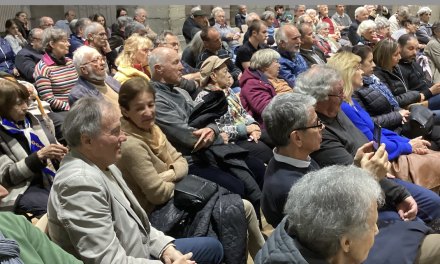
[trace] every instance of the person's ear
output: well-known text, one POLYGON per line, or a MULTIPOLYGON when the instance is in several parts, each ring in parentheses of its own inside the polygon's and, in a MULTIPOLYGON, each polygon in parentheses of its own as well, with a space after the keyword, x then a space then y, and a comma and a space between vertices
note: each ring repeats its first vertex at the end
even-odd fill
POLYGON ((87 67, 86 67, 83 65, 81 65, 80 68, 81 72, 85 75, 88 75, 89 73, 87 67))
POLYGON ((92 140, 87 135, 83 134, 81 134, 81 139, 80 137, 81 142, 81 146, 88 150, 92 149, 92 140))
POLYGON ((295 145, 299 148, 302 147, 304 139, 303 135, 297 129, 290 134, 290 139, 294 145, 295 145))
POLYGON ((345 236, 341 239, 340 243, 341 249, 344 253, 348 253, 350 251, 351 241, 347 236, 345 236))
POLYGON ((124 107, 120 106, 121 113, 122 113, 125 118, 129 119, 129 113, 128 112, 124 107))
POLYGON ((210 74, 210 79, 215 83, 217 83, 217 79, 216 75, 214 71, 213 70, 210 74))
POLYGON ((156 72, 160 74, 162 74, 163 73, 162 68, 162 66, 158 64, 155 64, 154 66, 155 72, 156 72))
POLYGON ((53 41, 50 41, 49 44, 52 49, 54 48, 54 44, 53 41))

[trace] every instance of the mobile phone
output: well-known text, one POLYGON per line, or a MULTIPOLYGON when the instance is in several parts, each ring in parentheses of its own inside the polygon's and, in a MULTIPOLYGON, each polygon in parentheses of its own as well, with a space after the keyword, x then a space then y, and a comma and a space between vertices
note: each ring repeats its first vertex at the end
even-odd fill
POLYGON ((381 126, 375 123, 374 123, 373 140, 373 150, 375 153, 380 146, 381 142, 381 126))

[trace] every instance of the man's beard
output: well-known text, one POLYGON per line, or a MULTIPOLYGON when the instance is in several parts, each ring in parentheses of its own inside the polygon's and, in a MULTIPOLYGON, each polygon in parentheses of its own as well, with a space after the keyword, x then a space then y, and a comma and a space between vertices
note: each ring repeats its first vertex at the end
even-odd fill
POLYGON ((403 54, 401 54, 401 58, 402 60, 407 62, 410 63, 415 60, 416 56, 407 56, 403 54))

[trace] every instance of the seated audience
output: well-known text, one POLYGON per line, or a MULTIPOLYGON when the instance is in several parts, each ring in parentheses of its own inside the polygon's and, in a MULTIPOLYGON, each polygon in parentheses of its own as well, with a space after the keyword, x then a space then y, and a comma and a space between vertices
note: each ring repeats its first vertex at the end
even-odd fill
POLYGON ((190 66, 194 68, 196 68, 197 63, 197 59, 200 53, 201 54, 205 49, 205 47, 203 41, 200 36, 200 35, 202 31, 200 31, 196 33, 191 41, 185 49, 182 54, 182 60, 190 66))
POLYGON ((183 24, 182 32, 187 44, 191 41, 193 37, 191 33, 192 29, 197 25, 197 23, 194 19, 194 12, 195 12, 202 9, 201 8, 198 4, 198 6, 193 7, 190 12, 190 14, 183 24))
POLYGON ((151 77, 150 69, 148 61, 150 54, 153 49, 153 45, 152 41, 148 38, 135 33, 128 38, 125 42, 123 51, 117 58, 115 63, 118 68, 118 72, 114 75, 114 79, 123 84, 127 80, 136 77, 143 77, 149 81, 151 77))
POLYGON ((266 44, 270 46, 274 44, 275 42, 274 36, 275 32, 275 28, 274 24, 275 18, 275 13, 271 11, 265 11, 261 16, 261 20, 265 22, 267 27, 267 32, 268 36, 266 44))
MULTIPOLYGON (((193 100, 196 98, 196 97, 202 90, 200 86, 200 70, 192 67, 185 62, 181 59, 180 61, 184 69, 181 70, 182 75, 181 82, 176 86, 183 89, 188 92, 193 100)), ((180 45, 177 36, 170 30, 165 30, 156 37, 154 41, 155 47, 166 47, 175 50, 178 54, 180 45)))
POLYGON ((73 59, 73 63, 79 77, 75 85, 72 89, 68 98, 69 104, 71 107, 78 100, 86 96, 95 97, 99 99, 108 101, 117 109, 119 109, 118 99, 118 95, 121 84, 110 76, 108 76, 105 70, 105 60, 99 52, 92 48, 85 46, 81 46, 75 53, 73 59))
POLYGON ((0 168, 1 180, 0 184, 8 190, 10 195, 3 199, 0 206, 3 211, 10 211, 20 215, 28 213, 39 219, 46 213, 48 198, 50 189, 55 176, 56 170, 52 162, 60 161, 69 150, 60 144, 55 140, 51 142, 46 135, 39 122, 32 114, 28 112, 28 102, 30 94, 26 87, 18 83, 3 79, 0 79, 0 115, 1 119, 0 132, 0 157, 1 163, 0 168))
POLYGON ((251 13, 247 15, 246 20, 246 24, 248 27, 248 29, 245 33, 243 39, 243 44, 244 44, 248 41, 250 36, 249 37, 250 31, 249 33, 249 28, 251 24, 254 20, 260 20, 260 17, 255 13, 251 13))
POLYGON ((328 16, 328 6, 326 5, 318 5, 319 18, 319 22, 326 22, 330 25, 329 28, 329 38, 333 40, 338 44, 342 46, 349 46, 350 42, 344 39, 341 39, 341 37, 338 25, 333 19, 328 16))
POLYGON ((69 26, 69 23, 76 18, 76 15, 74 11, 67 11, 65 14, 65 20, 58 20, 55 25, 54 28, 56 29, 60 29, 66 32, 67 36, 70 36, 72 33, 69 26))
POLYGON ((378 43, 380 39, 377 37, 376 32, 376 23, 371 20, 366 20, 362 22, 361 23, 358 28, 357 33, 360 38, 359 39, 359 43, 355 44, 358 45, 366 45, 372 48, 378 43))
MULTIPOLYGON (((411 89, 405 81, 405 78, 401 69, 398 65, 401 58, 401 51, 402 49, 398 42, 387 38, 380 41, 373 50, 373 60, 376 66, 374 69, 374 75, 378 77, 381 82, 386 85, 391 92, 401 108, 406 108, 410 105, 416 103, 421 103, 427 100, 429 105, 429 101, 433 95, 434 89, 430 90, 425 87, 419 89, 419 91, 411 89)), ((432 110, 437 110, 435 106, 432 110)), ((431 108, 435 105, 431 104, 431 108)))
POLYGON ((403 27, 405 22, 411 15, 411 13, 408 7, 409 6, 401 6, 397 9, 396 14, 395 14, 389 18, 390 24, 390 35, 394 34, 395 32, 399 30, 403 27))
MULTIPOLYGON (((420 21, 417 17, 410 17, 405 21, 404 26, 404 27, 393 33, 391 36, 394 40, 398 41, 401 36, 405 34, 411 34, 415 35, 416 32, 419 27, 420 21)), ((424 49, 424 44, 423 47, 424 49)))
MULTIPOLYGON (((115 165, 120 169, 122 176, 138 201, 148 215, 152 213, 157 205, 165 204, 174 196, 174 186, 188 174, 188 164, 186 160, 170 143, 159 127, 155 123, 155 91, 148 81, 140 77, 136 77, 124 83, 121 89, 119 102, 123 116, 121 120, 121 129, 127 136, 127 140, 121 147, 121 158, 115 165), (150 119, 148 123, 142 120, 146 118, 150 119), (139 108, 144 109, 139 112, 139 108)), ((264 239, 260 233, 255 212, 249 201, 243 200, 248 225, 249 237, 249 251, 253 259, 264 243, 264 239)))
MULTIPOLYGON (((216 23, 215 19, 217 11, 218 12, 224 12, 224 10, 219 6, 215 7, 214 7, 211 12, 211 18, 208 19, 209 25, 209 26, 213 27, 216 23)), ((227 26, 226 19, 225 22, 219 24, 222 26, 227 26)))
POLYGON ((284 10, 284 6, 282 5, 275 5, 276 19, 277 19, 280 26, 283 26, 284 24, 288 24, 292 21, 294 21, 294 16, 290 11, 284 10))
POLYGON ((25 47, 19 51, 15 58, 15 64, 18 71, 21 77, 26 81, 32 83, 36 82, 33 76, 35 69, 36 64, 42 59, 44 54, 44 50, 42 44, 42 40, 43 30, 39 28, 35 28, 30 31, 28 36, 27 45, 23 46, 25 47))
MULTIPOLYGON (((127 11, 125 8, 118 8, 116 11, 116 21, 120 17, 128 16, 127 11)), ((112 24, 111 28, 110 28, 112 33, 119 32, 119 25, 117 22, 112 24)))
MULTIPOLYGON (((274 15, 275 16, 275 12, 273 7, 271 6, 267 6, 265 9, 265 11, 271 11, 274 15)), ((274 17, 274 23, 273 21, 274 27, 275 28, 279 28, 279 24, 277 19, 275 18, 277 17, 274 17)), ((267 21, 266 22, 267 24, 267 21)))
POLYGON ((336 5, 336 13, 331 17, 336 23, 341 35, 341 38, 348 40, 348 34, 349 28, 352 23, 352 21, 348 14, 344 13, 345 7, 345 5, 336 5))
POLYGON ((365 7, 361 6, 362 7, 358 7, 355 11, 355 21, 350 25, 348 33, 348 38, 352 45, 357 45, 357 43, 359 43, 360 38, 357 32, 359 25, 364 21, 368 20, 369 15, 368 11, 365 7))
POLYGON ((106 24, 106 20, 104 16, 102 14, 98 13, 96 14, 95 14, 92 20, 94 22, 96 22, 102 25, 106 31, 107 33, 107 39, 110 39, 111 37, 111 32, 110 28, 108 28, 106 24))
MULTIPOLYGON (((145 26, 140 23, 136 21, 132 21, 127 23, 124 30, 124 36, 125 40, 128 39, 130 36, 136 33, 141 36, 144 37, 148 36, 147 35, 146 31, 145 26)), ((121 54, 124 48, 124 45, 121 45, 115 49, 119 54, 121 54)), ((124 40, 124 44, 125 44, 125 42, 124 40)))
POLYGON ((258 158, 267 164, 273 155, 272 150, 263 142, 268 140, 266 133, 262 131, 258 122, 244 109, 235 93, 229 86, 230 75, 226 64, 229 58, 221 59, 216 56, 210 56, 203 64, 201 68, 201 85, 204 90, 200 92, 195 100, 196 103, 203 102, 204 96, 214 91, 224 91, 228 104, 228 111, 219 119, 216 122, 220 132, 228 134, 228 141, 233 142, 237 145, 245 149, 249 150, 249 155, 258 158))
POLYGON ((237 52, 237 56, 235 61, 235 65, 243 72, 248 67, 249 67, 252 56, 257 50, 268 48, 267 44, 265 44, 268 36, 267 31, 267 26, 265 22, 261 20, 253 20, 249 27, 248 31, 250 35, 249 40, 241 46, 239 48, 237 52))
POLYGON ((68 102, 68 98, 71 89, 75 84, 78 78, 72 60, 66 57, 70 45, 68 41, 67 34, 62 29, 53 29, 49 28, 43 31, 42 43, 45 53, 42 58, 36 66, 34 74, 35 79, 35 83, 40 99, 46 101, 50 104, 52 110, 56 112, 68 111, 70 107, 68 102))
POLYGON ((10 19, 6 21, 5 26, 6 34, 5 38, 9 43, 14 53, 17 54, 27 43, 26 39, 24 38, 18 30, 18 26, 17 25, 14 21, 13 19, 10 19))
POLYGON ((54 23, 52 18, 50 17, 44 16, 39 19, 39 28, 43 30, 47 28, 54 28, 54 23))
MULTIPOLYGON (((240 86, 242 90, 240 94, 240 101, 246 111, 260 124, 261 128, 264 128, 264 124, 260 114, 275 95, 285 93, 292 92, 293 84, 289 79, 281 77, 279 73, 280 69, 280 64, 277 60, 281 60, 279 53, 271 49, 262 49, 254 54, 251 60, 251 65, 246 69, 240 82, 240 86)), ((284 27, 291 27, 291 25, 283 25, 280 29, 284 27)))
POLYGON ((271 235, 261 251, 257 255, 255 264, 272 263, 329 263, 333 264, 342 263, 362 263, 366 264, 389 263, 429 263, 434 259, 438 258, 440 251, 438 240, 440 235, 432 234, 432 230, 419 221, 400 221, 386 222, 379 219, 377 211, 386 200, 379 185, 369 173, 356 167, 334 166, 317 171, 308 173, 295 183, 286 198, 284 211, 286 216, 271 235), (336 239, 327 239, 331 237, 336 239))
POLYGON ((192 15, 192 16, 188 18, 183 27, 182 31, 187 43, 189 43, 197 32, 201 31, 204 27, 209 27, 209 23, 206 17, 206 12, 202 10, 196 10, 192 15))
POLYGON ((278 61, 280 65, 279 73, 278 78, 288 80, 292 83, 294 83, 297 75, 305 71, 309 68, 305 60, 299 53, 301 45, 301 35, 296 27, 292 25, 284 25, 279 28, 275 35, 276 42, 277 46, 276 49, 279 53, 280 57, 278 61))
POLYGON ((436 21, 433 25, 432 27, 433 37, 426 46, 424 50, 423 54, 428 57, 431 70, 432 74, 432 83, 436 83, 440 82, 440 21, 436 21))
POLYGON ((363 7, 366 7, 369 12, 369 20, 370 20, 374 21, 376 18, 381 16, 385 18, 388 19, 390 18, 391 14, 390 14, 388 9, 383 5, 366 5, 363 7), (379 13, 381 10, 381 15, 379 13))
POLYGON ((170 263, 176 262, 181 263, 193 257, 194 261, 204 260, 210 263, 220 263, 223 255, 221 244, 217 240, 210 238, 194 238, 182 240, 175 240, 171 237, 165 235, 150 225, 147 215, 126 184, 118 168, 114 165, 121 157, 121 144, 126 141, 126 137, 120 128, 119 113, 109 102, 95 98, 81 98, 66 116, 63 131, 71 151, 65 156, 58 172, 50 194, 50 200, 48 204, 48 227, 51 239, 67 252, 86 263, 114 263, 129 262, 148 263, 151 258, 170 263), (179 252, 189 253, 184 256, 179 252))
POLYGON ((316 45, 315 38, 315 34, 311 26, 307 24, 302 24, 297 28, 301 36, 301 44, 299 53, 304 59, 307 64, 308 68, 312 67, 312 65, 324 65, 327 59, 323 51, 316 45))
POLYGON ((69 42, 70 42, 69 52, 67 56, 67 57, 72 58, 73 58, 73 54, 79 47, 83 46, 85 41, 86 41, 85 29, 91 22, 91 20, 87 18, 79 18, 75 24, 75 33, 71 34, 69 42))
POLYGON ((147 25, 145 25, 147 15, 146 11, 142 8, 137 8, 134 13, 134 18, 133 16, 134 21, 138 22, 143 25, 144 25, 147 35, 151 38, 155 38, 153 37, 157 34, 147 25))
POLYGON ((240 32, 237 32, 230 27, 226 23, 225 17, 225 13, 222 8, 221 10, 216 11, 214 14, 214 18, 215 22, 212 26, 216 28, 219 32, 221 36, 221 41, 226 41, 229 47, 234 51, 237 46, 239 46, 239 44, 238 40, 241 36, 240 32))
POLYGON ((312 20, 314 30, 315 29, 315 25, 316 26, 318 22, 319 24, 319 19, 318 19, 316 10, 312 9, 307 9, 305 14, 309 16, 312 20))
POLYGON ((77 19, 72 20, 69 24, 69 27, 71 31, 72 34, 70 36, 73 34, 76 34, 75 26, 77 21, 79 20, 77 19))
POLYGON ((152 72, 152 79, 150 83, 156 91, 156 99, 155 104, 156 110, 156 123, 176 150, 182 154, 189 164, 189 174, 194 174, 212 181, 234 193, 238 194, 250 201, 254 206, 257 213, 259 212, 259 201, 263 184, 262 179, 265 168, 263 163, 258 159, 250 157, 244 159, 246 170, 238 169, 226 165, 224 161, 212 160, 208 162, 204 158, 203 153, 214 147, 210 145, 221 146, 228 142, 228 135, 220 132, 217 124, 213 121, 202 128, 197 129, 189 124, 191 114, 196 105, 186 91, 173 87, 181 82, 180 72, 182 68, 178 54, 173 50, 168 48, 161 47, 155 49, 150 56, 149 61, 152 72), (251 170, 253 175, 249 174, 251 170))
POLYGON ((89 46, 97 50, 102 56, 106 57, 106 64, 108 67, 107 73, 114 73, 117 71, 117 67, 115 63, 118 53, 116 50, 111 50, 109 45, 106 31, 104 27, 100 24, 96 22, 93 22, 86 26, 84 31, 84 35, 87 40, 84 43, 85 46, 89 46))
MULTIPOLYGON (((211 56, 217 55, 220 58, 229 58, 228 52, 224 48, 221 41, 221 37, 219 32, 216 28, 210 27, 205 27, 201 32, 200 36, 204 44, 205 48, 203 52, 198 55, 197 61, 196 68, 200 69, 201 66, 205 60, 211 56)), ((227 64, 229 72, 233 78, 234 83, 230 86, 234 88, 239 86, 239 81, 241 77, 242 73, 238 67, 230 60, 227 64)))
POLYGON ((16 55, 13 50, 11 46, 7 40, 1 37, 0 38, 0 49, 1 53, 0 60, 0 70, 9 74, 16 77, 20 76, 20 75, 17 69, 16 70, 15 61, 16 55))
POLYGON ((419 19, 420 19, 420 23, 419 27, 416 32, 416 35, 418 40, 420 44, 428 44, 432 37, 433 37, 432 26, 429 22, 429 20, 431 16, 432 10, 428 7, 422 7, 418 10, 417 14, 419 19))
MULTIPOLYGON (((345 64, 337 67, 346 67, 350 64, 351 75, 346 71, 342 74, 336 69, 327 65, 317 65, 304 74, 300 75, 294 88, 294 92, 311 95, 318 100, 316 111, 326 128, 323 132, 323 137, 320 149, 312 153, 311 157, 322 167, 337 164, 344 165, 353 163, 353 158, 357 150, 364 144, 373 140, 373 124, 368 114, 354 101, 355 109, 343 101, 351 98, 353 83, 357 86, 362 85, 362 74, 358 63, 346 62, 345 64)), ((386 129, 382 129, 381 143, 383 142, 389 155, 388 159, 392 162, 391 173, 398 177, 438 192, 440 179, 436 171, 431 171, 433 165, 432 160, 436 160, 439 153, 427 149, 430 143, 419 138, 411 140, 401 137, 386 129), (429 172, 420 173, 415 164, 408 166, 412 159, 418 160, 420 165, 429 172), (401 155, 405 155, 403 159, 396 159, 401 155), (410 167, 414 169, 410 172, 410 167)), ((352 53, 344 52, 332 57, 329 61, 335 62, 342 57, 352 53)), ((424 220, 432 220, 434 215, 430 216, 424 220)))
POLYGON ((235 15, 235 26, 239 28, 243 34, 244 33, 242 28, 241 26, 246 24, 247 10, 246 5, 239 5, 238 7, 239 11, 240 12, 235 15))
MULTIPOLYGON (((40 264, 59 263, 78 264, 83 263, 67 253, 49 239, 50 238, 37 227, 33 225, 24 217, 7 212, 0 212, 0 223, 1 227, 0 236, 0 240, 5 243, 1 253, 3 259, 7 259, 7 262, 12 263, 33 263, 40 264)), ((8 191, 4 187, 0 185, 0 202, 8 195, 8 191)))
POLYGON ((391 35, 389 34, 390 30, 390 24, 389 20, 381 16, 378 16, 374 21, 376 25, 376 37, 380 40, 386 37, 391 39, 391 35))
POLYGON ((415 60, 417 56, 419 43, 417 38, 411 34, 405 34, 400 37, 398 42, 401 48, 400 54, 401 58, 399 61, 398 66, 402 74, 403 79, 405 83, 409 90, 414 91, 421 92, 424 96, 424 100, 428 102, 428 108, 432 110, 440 110, 440 82, 434 84, 430 81, 426 79, 421 66, 415 60))
POLYGON ((304 5, 295 5, 293 6, 294 16, 294 20, 290 23, 296 24, 299 17, 300 17, 305 14, 306 8, 306 6, 304 5))
POLYGON ((316 30, 315 24, 314 24, 312 19, 309 15, 305 14, 303 15, 302 15, 297 19, 295 24, 297 28, 300 24, 302 24, 304 23, 308 24, 313 27, 314 33, 316 30))
POLYGON ((338 51, 338 47, 331 41, 330 42, 328 37, 329 33, 329 24, 326 22, 319 22, 316 26, 316 36, 315 41, 317 46, 323 51, 326 56, 331 56, 337 52, 338 51))
POLYGON ((113 50, 120 46, 124 45, 125 39, 125 29, 127 24, 133 21, 134 20, 130 17, 126 16, 120 16, 117 20, 117 24, 116 22, 117 27, 115 31, 112 31, 111 36, 108 41, 111 49, 113 50))
POLYGON ((18 25, 19 31, 21 34, 23 38, 27 39, 28 35, 30 30, 28 21, 27 16, 28 15, 24 12, 21 11, 17 12, 14 19, 13 19, 16 24, 18 25))

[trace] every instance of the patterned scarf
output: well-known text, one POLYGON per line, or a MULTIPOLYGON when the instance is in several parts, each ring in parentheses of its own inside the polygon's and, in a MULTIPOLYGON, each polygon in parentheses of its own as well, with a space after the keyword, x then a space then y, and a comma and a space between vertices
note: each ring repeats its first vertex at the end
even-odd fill
MULTIPOLYGON (((30 147, 31 153, 37 152, 45 147, 43 143, 41 142, 39 138, 35 133, 35 131, 31 128, 30 123, 27 118, 25 120, 17 123, 4 119, 1 120, 1 125, 12 134, 22 134, 26 137, 30 147)), ((47 159, 46 162, 47 166, 42 169, 44 187, 49 191, 51 186, 52 186, 56 171, 50 159, 47 159)))
POLYGON ((363 79, 364 85, 368 85, 369 87, 374 89, 381 93, 382 95, 386 97, 390 104, 395 107, 399 107, 399 106, 398 102, 394 99, 394 97, 386 85, 381 82, 378 77, 377 77, 373 74, 369 77, 363 76, 363 79))
POLYGON ((232 111, 233 116, 235 125, 243 124, 247 124, 245 119, 241 114, 243 110, 239 103, 237 103, 230 95, 229 97, 229 93, 228 89, 223 89, 215 85, 209 85, 203 88, 206 90, 211 91, 223 91, 225 94, 228 104, 228 105, 232 111))
POLYGON ((20 251, 19 244, 14 240, 5 238, 3 234, 0 231, 0 264, 24 264, 24 263, 20 258, 20 251))

